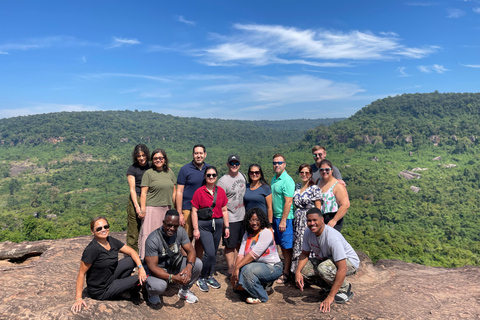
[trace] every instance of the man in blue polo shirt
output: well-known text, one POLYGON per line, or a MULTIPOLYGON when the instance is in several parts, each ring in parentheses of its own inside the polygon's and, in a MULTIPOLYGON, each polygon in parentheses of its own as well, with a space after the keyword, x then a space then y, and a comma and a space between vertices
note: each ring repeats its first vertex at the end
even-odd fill
MULTIPOLYGON (((198 144, 193 147, 193 161, 183 166, 178 173, 177 180, 176 209, 179 213, 180 217, 180 225, 182 225, 187 232, 188 236, 191 241, 193 238, 193 229, 191 217, 191 208, 192 206, 191 201, 196 190, 202 186, 205 170, 209 165, 204 162, 207 155, 205 146, 201 144, 198 144)), ((196 256, 201 259, 203 254, 203 248, 200 241, 195 243, 196 256)))
POLYGON ((284 283, 289 280, 292 254, 293 240, 293 225, 294 213, 292 203, 295 189, 295 185, 294 181, 285 170, 286 166, 285 157, 281 154, 275 154, 273 157, 273 167, 275 174, 271 181, 273 216, 272 225, 274 229, 275 240, 276 244, 280 245, 284 259, 284 270, 282 275, 277 282, 284 283))

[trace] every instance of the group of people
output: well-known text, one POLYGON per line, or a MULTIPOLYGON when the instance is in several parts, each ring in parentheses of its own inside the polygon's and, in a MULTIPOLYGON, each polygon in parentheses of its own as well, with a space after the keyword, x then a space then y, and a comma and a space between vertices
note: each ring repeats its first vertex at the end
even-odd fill
POLYGON ((274 281, 285 283, 293 279, 302 292, 306 282, 319 285, 329 295, 320 305, 320 311, 329 312, 331 302, 344 303, 353 297, 351 286, 345 277, 356 272, 359 265, 358 256, 341 234, 344 217, 350 204, 346 187, 338 169, 327 159, 325 147, 316 146, 311 150, 316 163, 299 165, 298 172, 301 182, 296 184, 286 170, 286 160, 283 154, 274 154, 272 163, 275 174, 269 185, 266 181, 261 166, 257 164, 250 165, 246 175, 240 172, 240 156, 233 154, 227 158, 228 173, 218 180, 217 168, 204 162, 208 152, 202 144, 193 146, 193 160, 181 168, 177 176, 170 170, 166 151, 156 148, 151 154, 146 145, 138 144, 133 151, 133 164, 128 168, 127 177, 130 193, 128 208, 127 245, 109 236, 109 225, 105 217, 92 219, 91 228, 94 238, 84 251, 77 280, 76 300, 71 309, 76 312, 86 305, 82 297, 83 283, 86 275, 88 293, 92 298, 105 300, 124 293, 135 294, 143 287, 149 303, 154 307, 161 306, 161 297, 170 282, 181 284, 178 296, 191 304, 199 300, 190 289, 196 283, 201 292, 220 288, 221 284, 214 278, 217 251, 222 238, 228 271, 227 276, 234 290, 248 292, 247 304, 266 303, 274 281), (118 262, 118 251, 130 256, 118 262), (138 276, 130 276, 135 264, 138 268, 138 276), (277 244, 283 253, 283 263, 278 253, 277 244))

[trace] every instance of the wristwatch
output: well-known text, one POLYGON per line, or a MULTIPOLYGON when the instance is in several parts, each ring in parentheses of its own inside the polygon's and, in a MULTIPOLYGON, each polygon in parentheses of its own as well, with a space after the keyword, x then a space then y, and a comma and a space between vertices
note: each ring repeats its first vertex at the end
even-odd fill
POLYGON ((138 264, 138 269, 143 268, 143 265, 141 263, 139 266, 138 264))
POLYGON ((194 263, 189 261, 188 263, 187 261, 187 266, 189 263, 192 267, 193 268, 194 267, 194 263))

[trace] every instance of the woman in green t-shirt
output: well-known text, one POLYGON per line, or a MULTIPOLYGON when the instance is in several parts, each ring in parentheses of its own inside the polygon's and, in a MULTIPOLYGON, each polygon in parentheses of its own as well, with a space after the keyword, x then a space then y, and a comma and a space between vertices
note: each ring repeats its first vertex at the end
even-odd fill
POLYGON ((139 255, 143 260, 145 253, 145 242, 149 234, 153 231, 162 226, 166 211, 172 208, 175 202, 176 188, 176 178, 174 173, 168 166, 168 159, 165 151, 161 149, 156 149, 152 152, 151 159, 153 164, 151 169, 147 170, 142 177, 140 203, 141 211, 140 216, 143 220, 139 236, 139 255))

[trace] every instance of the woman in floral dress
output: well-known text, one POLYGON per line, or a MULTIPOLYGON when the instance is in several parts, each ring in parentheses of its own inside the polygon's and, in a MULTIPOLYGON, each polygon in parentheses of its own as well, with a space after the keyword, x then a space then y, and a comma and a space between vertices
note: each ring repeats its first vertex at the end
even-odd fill
POLYGON ((298 263, 298 259, 302 252, 302 248, 304 232, 307 227, 306 216, 306 212, 310 209, 314 207, 321 209, 321 189, 315 184, 311 178, 312 176, 312 170, 310 165, 304 163, 299 167, 298 171, 302 181, 301 183, 296 184, 293 200, 296 208, 295 215, 293 222, 294 232, 294 239, 292 260, 291 269, 291 274, 295 273, 298 263))

